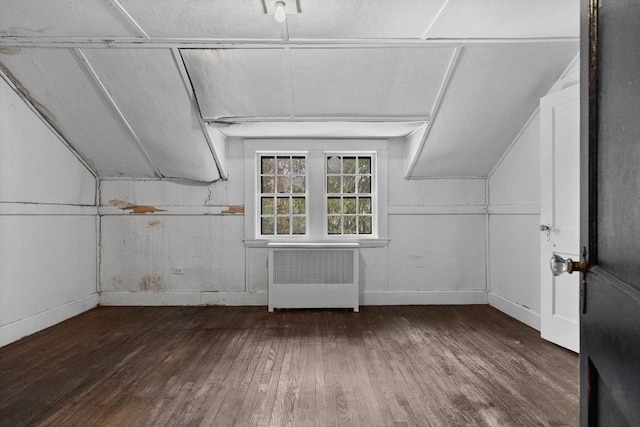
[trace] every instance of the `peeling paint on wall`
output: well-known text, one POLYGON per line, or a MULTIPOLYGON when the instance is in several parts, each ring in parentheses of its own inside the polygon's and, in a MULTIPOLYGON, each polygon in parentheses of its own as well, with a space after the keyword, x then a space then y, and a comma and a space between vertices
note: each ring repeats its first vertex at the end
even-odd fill
POLYGON ((244 212, 244 205, 231 205, 227 207, 228 208, 220 213, 225 214, 243 214, 244 212))
POLYGON ((166 291, 166 285, 163 278, 157 275, 145 275, 140 281, 138 286, 141 291, 166 291))
POLYGON ((146 205, 138 205, 130 203, 125 201, 119 200, 109 200, 109 204, 117 207, 124 211, 129 210, 131 214, 145 214, 159 212, 166 212, 166 210, 160 209, 155 208, 157 207, 146 205))

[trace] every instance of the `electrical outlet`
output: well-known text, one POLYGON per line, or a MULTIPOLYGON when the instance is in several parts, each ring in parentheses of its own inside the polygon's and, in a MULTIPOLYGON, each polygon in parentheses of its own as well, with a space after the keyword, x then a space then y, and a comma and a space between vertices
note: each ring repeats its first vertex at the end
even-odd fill
POLYGON ((173 267, 172 270, 172 274, 175 275, 183 275, 183 268, 181 267, 173 267))

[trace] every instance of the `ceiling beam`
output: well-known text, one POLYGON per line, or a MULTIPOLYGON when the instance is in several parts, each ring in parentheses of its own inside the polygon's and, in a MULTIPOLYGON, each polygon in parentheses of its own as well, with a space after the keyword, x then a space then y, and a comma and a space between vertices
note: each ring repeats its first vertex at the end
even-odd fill
POLYGON ((179 71, 181 76, 182 81, 184 85, 188 95, 192 101, 196 102, 195 93, 189 77, 182 58, 178 49, 176 48, 171 49, 174 60, 179 71))
POLYGON ((144 30, 137 22, 119 2, 118 0, 110 0, 110 2, 125 19, 129 25, 133 27, 138 34, 145 39, 150 39, 150 37, 144 30))
POLYGON ((444 13, 448 6, 450 2, 450 0, 445 0, 441 7, 430 24, 429 25, 423 34, 421 38, 424 40, 429 39, 429 37, 434 27, 444 14, 444 13))
POLYGON ((451 38, 429 39, 424 40, 420 39, 291 39, 287 40, 271 39, 215 39, 193 38, 109 38, 73 37, 0 37, 0 47, 85 48, 208 48, 231 49, 274 49, 288 47, 293 49, 298 48, 371 48, 404 47, 426 48, 441 47, 501 45, 508 44, 541 44, 575 42, 579 42, 579 37, 541 37, 519 38, 488 38, 466 39, 451 38))
POLYGON ((74 52, 77 57, 95 84, 101 94, 112 108, 118 118, 125 127, 138 148, 141 152, 148 163, 154 171, 157 177, 163 177, 163 175, 156 164, 153 160, 137 135, 120 109, 104 84, 97 74, 95 70, 84 54, 79 48, 75 48, 74 52))
POLYGON ((288 87, 289 91, 290 107, 290 120, 296 120, 295 109, 295 103, 294 86, 293 75, 290 51, 290 47, 285 47, 285 75, 284 77, 286 81, 285 83, 288 87))
POLYGON ((231 139, 239 138, 244 139, 250 138, 257 139, 296 139, 330 139, 334 140, 359 138, 386 139, 402 139, 411 134, 416 130, 425 126, 425 122, 396 122, 392 123, 350 122, 260 122, 256 123, 221 124, 213 123, 208 127, 214 128, 231 139))
POLYGON ((264 122, 366 122, 377 123, 400 122, 422 122, 429 121, 430 117, 426 114, 421 116, 297 116, 293 118, 289 117, 239 117, 204 118, 205 122, 216 123, 230 124, 241 123, 264 122))
POLYGON ((412 174, 418 159, 423 151, 425 144, 430 132, 433 127, 433 123, 436 121, 437 115, 446 92, 449 86, 454 71, 457 65, 462 49, 461 47, 457 47, 454 51, 451 58, 447 69, 431 111, 430 115, 430 119, 414 153, 410 159, 408 167, 404 177, 408 179, 412 174))

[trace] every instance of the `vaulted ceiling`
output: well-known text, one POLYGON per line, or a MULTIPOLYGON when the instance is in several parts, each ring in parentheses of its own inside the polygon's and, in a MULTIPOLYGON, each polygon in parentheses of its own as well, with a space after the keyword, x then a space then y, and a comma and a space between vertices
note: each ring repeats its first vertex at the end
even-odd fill
POLYGON ((393 138, 406 144, 406 177, 485 177, 538 105, 539 101, 578 53, 578 0, 297 0, 285 0, 291 13, 282 25, 271 16, 274 0, 3 0, 0 16, 0 73, 89 165, 99 177, 166 177, 208 182, 227 177, 226 144, 245 138, 313 137, 342 138, 393 138))

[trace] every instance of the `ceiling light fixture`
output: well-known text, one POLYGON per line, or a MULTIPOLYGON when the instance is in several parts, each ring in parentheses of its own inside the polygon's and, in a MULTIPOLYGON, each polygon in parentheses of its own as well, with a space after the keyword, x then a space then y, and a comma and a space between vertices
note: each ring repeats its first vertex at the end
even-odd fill
POLYGON ((274 17, 275 19, 278 23, 282 23, 286 20, 285 3, 282 1, 278 1, 275 5, 274 17))

